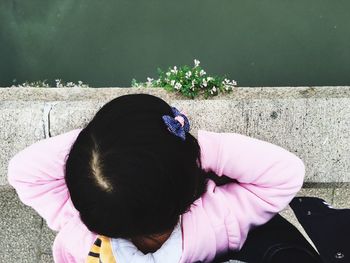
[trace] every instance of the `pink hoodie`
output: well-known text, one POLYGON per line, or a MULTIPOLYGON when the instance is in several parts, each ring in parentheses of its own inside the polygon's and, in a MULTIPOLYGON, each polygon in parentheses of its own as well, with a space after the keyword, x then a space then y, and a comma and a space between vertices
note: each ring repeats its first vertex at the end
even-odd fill
MULTIPOLYGON (((210 180, 208 185, 207 192, 192 205, 190 211, 182 216, 183 246, 183 251, 180 262, 211 261, 217 254, 231 250, 239 250, 243 246, 249 230, 268 221, 277 213, 284 209, 301 188, 304 180, 305 168, 303 161, 294 154, 274 144, 237 133, 220 133, 198 130, 198 139, 202 153, 202 162, 204 170, 211 169, 220 176, 225 175, 237 180, 240 183, 231 183, 217 187, 214 182, 210 180)), ((8 168, 8 181, 16 190, 21 201, 35 209, 46 221, 49 227, 58 232, 53 245, 53 255, 55 262, 85 262, 89 251, 95 240, 96 234, 90 232, 80 220, 78 211, 73 207, 64 178, 64 165, 71 146, 82 129, 75 129, 68 132, 36 142, 18 153, 10 160, 8 168)))

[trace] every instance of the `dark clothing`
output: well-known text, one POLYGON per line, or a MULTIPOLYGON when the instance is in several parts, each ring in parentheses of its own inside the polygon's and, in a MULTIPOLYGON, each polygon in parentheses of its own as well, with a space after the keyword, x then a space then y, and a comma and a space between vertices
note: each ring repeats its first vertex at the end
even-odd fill
POLYGON ((294 198, 290 204, 296 216, 308 235, 315 245, 320 253, 323 262, 330 263, 346 263, 344 262, 350 263, 350 209, 336 209, 329 206, 323 199, 315 197, 300 197, 298 198, 294 198))
POLYGON ((250 263, 346 263, 350 263, 350 209, 335 209, 330 207, 323 199, 315 197, 295 197, 289 204, 298 220, 316 247, 318 252, 313 247, 298 230, 297 228, 279 214, 277 214, 268 222, 251 230, 248 234, 247 239, 240 251, 234 251, 222 256, 216 258, 212 263, 217 263, 234 259, 250 263))

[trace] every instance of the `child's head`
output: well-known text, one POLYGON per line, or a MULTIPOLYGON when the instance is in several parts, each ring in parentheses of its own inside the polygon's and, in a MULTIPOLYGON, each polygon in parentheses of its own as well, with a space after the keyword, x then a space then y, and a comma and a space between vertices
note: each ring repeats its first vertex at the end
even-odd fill
POLYGON ((163 115, 174 116, 170 105, 160 98, 147 94, 130 94, 115 98, 103 106, 89 123, 80 133, 72 146, 66 162, 66 173, 65 180, 70 193, 73 204, 80 213, 81 219, 90 231, 107 236, 128 238, 159 233, 172 229, 178 221, 180 215, 186 212, 194 201, 204 193, 206 185, 206 181, 201 168, 200 149, 198 142, 190 133, 186 133, 185 141, 170 133, 162 119, 163 115))

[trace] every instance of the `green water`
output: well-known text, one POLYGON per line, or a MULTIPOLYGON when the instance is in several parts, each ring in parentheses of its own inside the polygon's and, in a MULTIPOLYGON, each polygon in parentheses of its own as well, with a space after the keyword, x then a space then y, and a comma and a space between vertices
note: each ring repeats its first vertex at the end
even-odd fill
POLYGON ((143 81, 148 77, 156 77, 156 67, 165 69, 169 66, 192 65, 195 58, 201 61, 201 65, 208 74, 227 76, 237 81, 239 86, 338 85, 350 85, 350 0, 327 1, 321 0, 295 1, 275 0, 268 1, 230 0, 176 0, 107 0, 103 1, 89 0, 0 0, 0 86, 7 86, 24 82, 48 79, 53 85, 56 78, 76 82, 80 80, 95 87, 120 86, 130 86, 132 78, 143 81))

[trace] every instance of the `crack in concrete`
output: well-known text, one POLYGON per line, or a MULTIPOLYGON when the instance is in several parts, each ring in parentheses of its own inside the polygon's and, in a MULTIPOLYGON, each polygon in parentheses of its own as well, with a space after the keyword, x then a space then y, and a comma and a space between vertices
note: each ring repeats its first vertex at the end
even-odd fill
POLYGON ((50 122, 50 115, 51 111, 53 108, 57 103, 54 103, 54 104, 50 102, 50 103, 45 102, 44 107, 43 119, 44 133, 45 138, 47 138, 51 137, 51 132, 50 127, 51 129, 50 122))
POLYGON ((43 118, 44 134, 45 138, 49 138, 50 136, 49 118, 50 114, 49 116, 52 106, 52 105, 45 102, 44 107, 43 118))
POLYGON ((37 258, 37 262, 40 262, 42 252, 41 241, 43 234, 44 220, 45 219, 41 218, 40 227, 40 232, 38 238, 38 243, 36 248, 37 250, 36 256, 37 258))
POLYGON ((332 194, 331 205, 334 205, 335 192, 336 188, 334 186, 332 189, 332 194))

